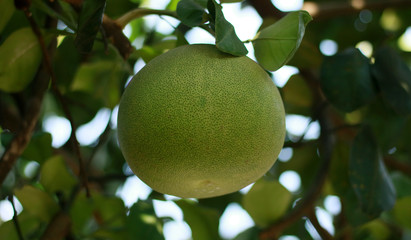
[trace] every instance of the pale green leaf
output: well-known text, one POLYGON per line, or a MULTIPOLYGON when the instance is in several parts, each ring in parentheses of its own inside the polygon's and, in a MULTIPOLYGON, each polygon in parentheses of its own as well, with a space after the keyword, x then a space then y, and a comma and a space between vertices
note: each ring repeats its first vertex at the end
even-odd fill
POLYGON ((58 210, 60 208, 50 195, 43 191, 39 189, 29 185, 25 185, 23 188, 15 190, 15 194, 18 199, 22 205, 24 210, 25 211, 45 222, 49 222, 58 210))
POLYGON ((258 62, 266 69, 270 71, 275 71, 287 63, 294 55, 300 45, 304 35, 306 26, 312 19, 308 12, 304 11, 296 11, 288 14, 273 24, 263 29, 257 36, 253 43, 255 51, 255 55, 258 62))
POLYGON ((265 227, 274 222, 285 214, 291 202, 292 198, 292 194, 283 186, 277 181, 268 181, 262 178, 256 182, 247 194, 243 197, 243 205, 244 209, 248 212, 253 219, 256 224, 261 227, 265 227))
POLYGON ((42 59, 41 49, 37 38, 30 28, 22 28, 12 33, 3 43, 0 47, 0 90, 8 92, 18 92, 24 89, 33 79, 37 71, 42 59))
POLYGON ((77 182, 75 178, 68 170, 68 168, 64 161, 64 159, 60 156, 53 156, 43 163, 40 174, 40 182, 49 193, 61 192, 66 194, 67 198, 77 182))

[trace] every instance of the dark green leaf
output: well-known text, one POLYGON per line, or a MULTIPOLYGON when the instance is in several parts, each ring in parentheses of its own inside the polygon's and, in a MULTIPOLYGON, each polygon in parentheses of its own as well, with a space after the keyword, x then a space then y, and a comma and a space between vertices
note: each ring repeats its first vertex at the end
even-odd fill
POLYGON ((0 32, 1 34, 3 30, 6 25, 12 16, 15 10, 14 3, 13 5, 13 0, 3 0, 1 1, 0 2, 0 9, 2 10, 2 14, 0 14, 0 32))
POLYGON ((90 0, 84 1, 79 17, 77 35, 75 41, 76 46, 80 52, 85 53, 90 52, 92 48, 98 32, 100 28, 102 22, 104 10, 106 1, 104 0, 90 0))
POLYGON ((346 112, 351 112, 368 103, 376 96, 375 87, 371 77, 369 60, 357 49, 351 48, 330 57, 325 58, 321 69, 321 86, 325 95, 332 104, 339 109, 346 112))
POLYGON ((34 134, 25 150, 24 151, 22 155, 22 157, 26 158, 26 159, 35 161, 41 164, 52 155, 52 146, 51 148, 52 137, 49 133, 43 132, 39 132, 34 134))
POLYGON ((219 215, 217 211, 213 209, 206 208, 198 205, 191 201, 187 200, 179 200, 175 202, 182 210, 184 215, 184 219, 190 227, 192 231, 192 235, 193 239, 200 240, 209 240, 211 239, 216 240, 220 239, 218 232, 218 225, 219 215))
POLYGON ((152 204, 143 201, 139 201, 130 208, 130 212, 127 218, 126 226, 130 235, 130 239, 145 239, 160 240, 164 239, 162 232, 162 227, 160 221, 156 216, 152 204))
POLYGON ((59 45, 53 59, 53 65, 56 77, 58 80, 58 84, 61 91, 66 92, 69 88, 70 85, 73 80, 77 70, 79 67, 81 60, 81 55, 75 47, 74 42, 74 38, 71 36, 66 36, 63 41, 59 45))
POLYGON ((384 165, 375 139, 370 129, 364 126, 354 139, 350 154, 349 169, 349 176, 352 188, 353 188, 359 201, 362 211, 370 216, 378 216, 382 212, 390 209, 394 206, 396 198, 396 192, 391 179, 384 165))
POLYGON ((304 35, 306 26, 312 19, 308 12, 304 11, 296 11, 288 14, 273 24, 263 29, 257 36, 253 43, 257 60, 264 68, 270 71, 275 71, 287 63, 294 55, 300 45, 304 35))
POLYGON ((110 18, 115 19, 134 9, 138 8, 140 4, 140 1, 131 0, 106 0, 106 5, 105 14, 107 14, 110 18))
POLYGON ((259 240, 259 234, 260 230, 256 227, 251 227, 238 234, 233 240, 259 240))
POLYGON ((198 3, 194 0, 182 0, 178 2, 176 12, 182 22, 188 26, 193 27, 200 25, 203 21, 203 16, 205 13, 204 8, 198 3))
POLYGON ((36 36, 30 28, 22 28, 12 33, 0 46, 0 90, 8 92, 17 92, 23 90, 33 79, 37 71, 42 59, 41 49, 36 36))
POLYGON ((401 58, 396 51, 388 47, 382 47, 375 52, 375 62, 372 67, 372 72, 377 81, 379 87, 386 102, 395 110, 399 113, 406 114, 411 113, 411 71, 405 62, 401 58))
POLYGON ((71 6, 66 3, 64 3, 60 1, 59 2, 64 9, 67 10, 62 13, 55 11, 55 9, 51 8, 45 1, 39 0, 33 0, 32 4, 38 9, 52 17, 56 18, 60 20, 67 26, 73 30, 77 30, 77 22, 74 17, 73 14, 75 14, 72 9, 71 6), (69 12, 67 11, 70 7, 71 11, 69 12))
POLYGON ((221 5, 214 0, 210 0, 208 9, 209 9, 211 18, 216 17, 211 20, 214 25, 215 29, 215 33, 216 43, 217 48, 222 51, 236 56, 242 56, 247 54, 248 52, 242 41, 238 37, 235 32, 235 30, 231 23, 230 23, 225 19, 223 14, 221 5), (210 1, 213 3, 211 5, 210 1))

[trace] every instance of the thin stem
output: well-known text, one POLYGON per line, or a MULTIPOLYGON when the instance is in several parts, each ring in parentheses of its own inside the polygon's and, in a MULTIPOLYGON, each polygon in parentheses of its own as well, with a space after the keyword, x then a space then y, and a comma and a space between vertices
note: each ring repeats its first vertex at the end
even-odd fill
POLYGON ((333 240, 334 238, 328 231, 321 226, 317 217, 315 213, 315 209, 313 207, 310 212, 307 215, 307 216, 311 223, 314 227, 320 236, 323 240, 333 240))
POLYGON ((77 156, 79 161, 80 171, 80 176, 84 187, 85 187, 88 198, 90 195, 87 180, 86 173, 84 169, 84 162, 80 150, 80 146, 77 139, 75 135, 76 129, 74 122, 68 107, 60 91, 57 86, 57 81, 52 66, 50 56, 48 52, 40 29, 32 16, 32 13, 28 9, 24 9, 24 14, 25 12, 26 17, 29 21, 32 29, 38 39, 43 55, 45 66, 50 76, 52 89, 55 94, 60 102, 62 106, 64 112, 66 116, 70 123, 72 130, 70 138, 73 144, 74 150, 77 156))
POLYGON ((154 14, 157 15, 163 15, 172 17, 178 19, 176 12, 167 10, 160 10, 144 8, 137 8, 126 13, 122 16, 115 20, 116 24, 122 29, 130 22, 135 19, 154 14))
POLYGON ((18 219, 18 215, 14 202, 13 194, 8 196, 8 200, 11 204, 13 209, 13 218, 12 218, 19 240, 24 240, 24 239, 20 226, 18 219))

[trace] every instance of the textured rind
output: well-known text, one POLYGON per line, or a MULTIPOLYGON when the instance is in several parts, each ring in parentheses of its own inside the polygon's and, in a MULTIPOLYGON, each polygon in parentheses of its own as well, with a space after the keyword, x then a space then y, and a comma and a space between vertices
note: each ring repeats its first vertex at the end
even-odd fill
POLYGON ((222 195, 237 191, 255 181, 267 172, 275 162, 284 142, 285 130, 284 108, 279 92, 269 76, 258 64, 246 57, 235 57, 221 52, 213 45, 198 44, 182 46, 171 50, 150 61, 132 80, 125 90, 120 103, 118 117, 118 135, 120 146, 124 156, 130 167, 137 176, 156 191, 185 198, 204 198, 222 195))

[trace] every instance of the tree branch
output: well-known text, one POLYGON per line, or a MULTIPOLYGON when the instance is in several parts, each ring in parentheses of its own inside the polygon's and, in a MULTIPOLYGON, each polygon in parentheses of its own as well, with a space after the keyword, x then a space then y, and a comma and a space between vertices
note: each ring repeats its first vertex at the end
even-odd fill
POLYGON ((279 19, 286 15, 286 13, 281 11, 274 6, 270 0, 248 0, 248 1, 256 10, 262 19, 268 18, 272 18, 279 19))
POLYGON ((411 1, 407 0, 392 0, 390 1, 361 1, 341 2, 326 2, 318 3, 306 1, 304 4, 302 9, 308 11, 314 20, 325 20, 336 17, 341 16, 349 15, 360 12, 360 11, 365 9, 372 10, 383 10, 387 8, 411 8, 411 1))
POLYGON ((277 239, 286 228, 304 216, 308 215, 312 209, 316 201, 321 194, 322 190, 327 178, 332 156, 332 154, 334 147, 334 134, 328 130, 333 128, 332 123, 329 117, 329 113, 330 109, 322 107, 325 101, 318 84, 317 80, 314 75, 310 74, 310 73, 300 69, 300 73, 308 84, 315 97, 315 103, 313 109, 321 109, 318 113, 317 117, 321 129, 319 141, 319 150, 322 161, 321 167, 318 171, 317 176, 304 198, 286 215, 271 226, 260 233, 260 239, 264 240, 269 239, 277 239))
POLYGON ((144 8, 138 8, 128 12, 115 20, 115 23, 122 29, 130 22, 135 19, 143 17, 149 15, 161 15, 173 17, 178 19, 176 12, 167 10, 160 10, 144 8))
MULTIPOLYGON (((23 152, 30 140, 35 127, 37 123, 45 92, 47 90, 50 77, 47 65, 45 60, 45 56, 43 51, 43 62, 35 78, 33 86, 34 87, 32 96, 27 100, 28 104, 19 130, 14 137, 0 159, 0 186, 2 184, 18 158, 23 152)), ((44 39, 39 39, 39 41, 43 50, 46 49, 47 55, 52 53, 54 51, 56 42, 53 40, 48 50, 44 44, 44 39)), ((32 17, 26 10, 25 12, 26 16, 32 17)), ((33 30, 35 33, 39 31, 33 30)))
POLYGON ((313 207, 310 212, 307 215, 307 216, 311 223, 314 227, 320 236, 323 240, 333 240, 334 238, 328 231, 321 226, 315 212, 315 210, 313 207))

